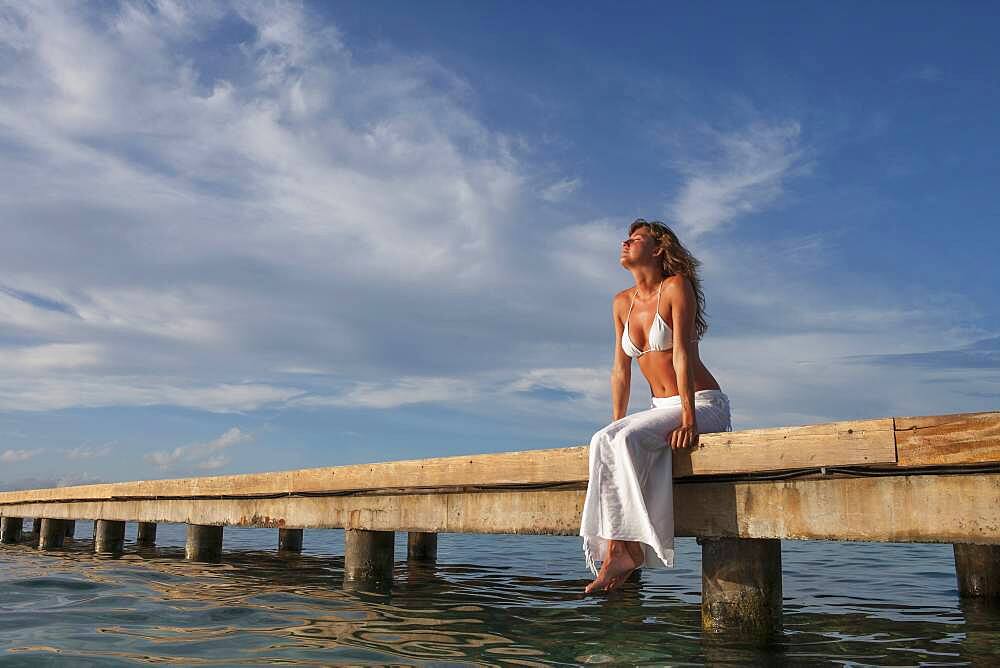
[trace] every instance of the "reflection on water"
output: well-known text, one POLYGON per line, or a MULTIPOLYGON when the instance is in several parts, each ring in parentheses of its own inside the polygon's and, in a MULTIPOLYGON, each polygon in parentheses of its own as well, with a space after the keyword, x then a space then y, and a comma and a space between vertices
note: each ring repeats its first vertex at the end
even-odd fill
POLYGON ((642 582, 609 597, 587 598, 579 593, 588 580, 577 538, 441 535, 437 566, 406 566, 404 540, 398 540, 394 587, 387 596, 343 591, 342 531, 306 531, 305 555, 278 556, 274 530, 227 529, 225 563, 202 564, 183 561, 183 526, 160 526, 157 549, 130 552, 119 559, 93 556, 88 527, 79 522, 76 538, 63 551, 43 554, 25 545, 0 548, 0 664, 65 663, 100 665, 155 663, 194 665, 461 665, 525 666, 598 664, 713 665, 1000 665, 1000 614, 993 610, 957 602, 950 546, 789 542, 784 543, 785 633, 777 646, 763 651, 701 637, 699 550, 692 540, 678 540, 678 569, 643 573, 642 582))

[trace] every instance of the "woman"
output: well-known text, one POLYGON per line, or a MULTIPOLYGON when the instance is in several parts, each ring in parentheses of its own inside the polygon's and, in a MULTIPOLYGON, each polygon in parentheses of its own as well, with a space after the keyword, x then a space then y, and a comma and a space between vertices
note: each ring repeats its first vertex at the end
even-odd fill
POLYGON ((698 341, 708 327, 704 317, 704 298, 697 272, 698 262, 681 244, 674 233, 662 223, 637 219, 630 227, 628 238, 622 242, 621 265, 632 273, 636 285, 617 294, 613 301, 613 317, 616 329, 614 363, 611 377, 613 422, 592 437, 589 455, 589 479, 581 528, 588 565, 597 576, 584 591, 609 591, 621 585, 639 567, 673 567, 672 450, 697 446, 699 433, 731 430, 729 402, 715 379, 698 357, 698 341), (632 360, 636 359, 652 393, 652 408, 627 416, 632 360), (603 558, 599 573, 595 562, 603 558))

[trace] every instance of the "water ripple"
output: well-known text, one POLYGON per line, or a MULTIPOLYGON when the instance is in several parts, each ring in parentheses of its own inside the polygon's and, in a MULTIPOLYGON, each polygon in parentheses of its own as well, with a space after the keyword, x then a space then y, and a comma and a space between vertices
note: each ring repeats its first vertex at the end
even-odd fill
POLYGON ((160 548, 130 552, 118 560, 94 556, 86 535, 69 542, 63 551, 40 553, 25 545, 0 548, 0 665, 76 664, 85 665, 179 664, 184 665, 419 665, 423 666, 658 665, 1000 665, 1000 614, 957 601, 949 546, 786 542, 783 548, 785 632, 774 647, 762 650, 702 637, 700 626, 700 553, 694 541, 678 540, 678 569, 643 573, 642 580, 611 596, 591 598, 580 593, 588 579, 576 539, 554 537, 441 535, 438 566, 406 566, 404 541, 398 541, 394 588, 388 596, 343 590, 342 532, 306 532, 306 555, 281 557, 273 552, 274 531, 227 529, 224 564, 199 564, 183 561, 183 527, 166 525, 159 528, 160 548))

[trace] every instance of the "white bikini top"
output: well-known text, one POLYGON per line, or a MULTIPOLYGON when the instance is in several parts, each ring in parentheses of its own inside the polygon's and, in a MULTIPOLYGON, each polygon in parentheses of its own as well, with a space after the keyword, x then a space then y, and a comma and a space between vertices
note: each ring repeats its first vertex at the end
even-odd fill
POLYGON ((648 352, 661 351, 668 351, 672 349, 672 330, 662 318, 659 313, 660 292, 662 288, 663 281, 661 281, 657 294, 656 311, 647 338, 648 349, 642 351, 633 343, 629 335, 628 323, 635 299, 638 294, 638 289, 634 292, 627 314, 621 342, 624 352, 631 358, 639 357, 648 352))

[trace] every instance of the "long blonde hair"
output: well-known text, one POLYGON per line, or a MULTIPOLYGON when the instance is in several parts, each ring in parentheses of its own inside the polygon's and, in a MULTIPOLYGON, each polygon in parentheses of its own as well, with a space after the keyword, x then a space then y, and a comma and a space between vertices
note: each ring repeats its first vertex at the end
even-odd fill
POLYGON ((697 269, 701 263, 682 245, 677 236, 668 226, 659 221, 649 221, 639 218, 632 223, 629 229, 629 235, 633 234, 637 229, 646 228, 655 241, 658 247, 663 250, 663 271, 666 276, 679 274, 685 276, 691 283, 696 296, 697 304, 695 318, 695 332, 698 339, 702 338, 708 327, 705 317, 705 299, 697 269))

